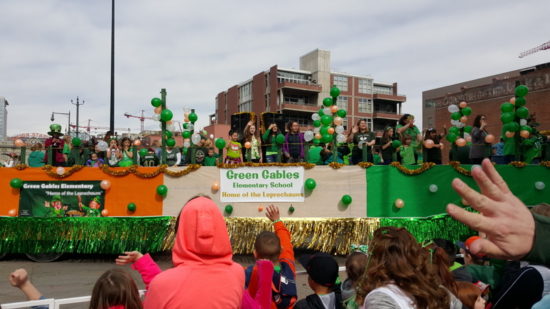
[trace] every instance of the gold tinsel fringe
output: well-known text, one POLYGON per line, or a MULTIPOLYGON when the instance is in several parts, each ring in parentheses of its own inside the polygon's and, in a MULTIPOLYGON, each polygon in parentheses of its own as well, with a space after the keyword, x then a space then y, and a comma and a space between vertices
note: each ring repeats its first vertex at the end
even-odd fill
POLYGON ((292 166, 303 166, 305 170, 306 169, 311 169, 316 166, 315 164, 303 162, 299 163, 261 163, 247 162, 243 162, 245 163, 233 164, 227 164, 225 163, 217 164, 217 168, 228 169, 244 167, 264 167, 275 166, 279 167, 292 166))
POLYGON ((344 164, 336 162, 332 162, 328 164, 331 168, 335 169, 339 169, 344 166, 344 164))
POLYGON ((375 165, 374 163, 368 162, 359 162, 357 165, 363 168, 367 169, 375 165))
POLYGON ((459 173, 466 176, 471 177, 471 171, 468 170, 462 167, 460 162, 458 161, 453 161, 449 162, 450 167, 451 166, 459 173))
POLYGON ((520 161, 513 161, 508 164, 509 165, 511 165, 517 168, 522 168, 527 166, 527 163, 520 161))
MULTIPOLYGON (((284 219, 284 222, 292 235, 292 243, 296 247, 342 255, 348 254, 351 244, 366 244, 371 237, 373 232, 379 227, 380 223, 379 219, 375 218, 310 218, 306 219, 302 218, 284 219)), ((261 231, 273 231, 272 225, 269 220, 262 218, 226 218, 226 223, 232 242, 233 254, 249 254, 253 252, 254 240, 261 231)))
POLYGON ((58 179, 62 179, 70 176, 76 172, 81 170, 84 166, 80 165, 76 165, 72 167, 69 167, 65 168, 64 166, 65 172, 62 174, 58 174, 56 171, 58 167, 52 167, 54 166, 48 165, 46 165, 41 168, 46 172, 46 174, 51 177, 58 179), (54 169, 55 168, 55 172, 54 169))
POLYGON ((540 165, 547 168, 550 168, 550 161, 544 161, 540 162, 540 165))
POLYGON ((422 164, 419 168, 414 169, 410 169, 402 165, 398 162, 394 162, 390 163, 390 165, 396 168, 402 173, 406 175, 417 175, 421 174, 435 166, 436 164, 432 162, 426 162, 422 164))

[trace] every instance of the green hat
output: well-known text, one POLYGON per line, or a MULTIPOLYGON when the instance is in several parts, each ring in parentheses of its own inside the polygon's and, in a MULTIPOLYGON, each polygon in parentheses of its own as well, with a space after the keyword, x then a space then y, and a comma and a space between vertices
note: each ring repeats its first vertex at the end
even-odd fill
POLYGON ((53 196, 51 201, 53 202, 58 201, 62 201, 61 196, 59 195, 55 195, 53 196))
POLYGON ((95 196, 97 197, 94 197, 92 201, 93 201, 99 204, 101 203, 101 200, 99 196, 95 196))
POLYGON ((50 127, 50 132, 48 132, 48 135, 53 136, 54 134, 58 134, 59 136, 63 136, 63 134, 61 132, 62 129, 61 125, 57 124, 51 124, 50 127))

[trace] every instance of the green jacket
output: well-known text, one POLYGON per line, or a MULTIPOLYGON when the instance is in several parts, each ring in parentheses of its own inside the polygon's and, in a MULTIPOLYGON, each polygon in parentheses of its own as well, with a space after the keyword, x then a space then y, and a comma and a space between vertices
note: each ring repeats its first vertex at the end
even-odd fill
POLYGON ((262 137, 263 142, 266 147, 266 155, 269 155, 270 153, 274 154, 278 153, 281 147, 281 145, 277 144, 275 140, 276 135, 272 135, 270 129, 269 129, 267 130, 266 130, 262 137))
POLYGON ((550 266, 550 247, 548 243, 548 239, 550 239, 550 218, 536 214, 533 215, 535 222, 535 238, 534 242, 533 247, 527 256, 524 257, 524 260, 531 262, 540 264, 550 266))

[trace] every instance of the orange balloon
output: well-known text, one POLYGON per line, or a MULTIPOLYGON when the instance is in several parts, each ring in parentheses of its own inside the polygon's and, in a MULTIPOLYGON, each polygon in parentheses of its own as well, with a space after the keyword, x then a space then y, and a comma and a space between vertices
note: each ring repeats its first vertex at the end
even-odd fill
POLYGON ((468 107, 466 106, 468 105, 467 102, 463 101, 462 101, 459 103, 459 107, 462 108, 468 107))
POLYGON ((467 116, 463 116, 460 118, 460 122, 462 123, 466 123, 468 121, 468 117, 467 116))
POLYGON ((107 209, 103 209, 101 212, 101 214, 104 218, 105 217, 109 216, 109 211, 107 209))
POLYGON ((505 136, 508 138, 513 138, 515 136, 515 132, 513 132, 507 131, 506 133, 505 131, 505 136))
POLYGON ((330 135, 334 134, 335 130, 335 129, 331 127, 327 130, 328 134, 332 134, 330 135))
POLYGON ((251 143, 250 142, 246 142, 244 145, 246 149, 252 148, 251 147, 251 143))
POLYGON ((259 206, 258 209, 259 212, 261 212, 265 209, 261 206, 259 206))
POLYGON ((217 192, 219 190, 220 186, 218 182, 214 182, 211 187, 211 188, 213 192, 217 192))
POLYGON ((154 110, 155 115, 156 114, 160 114, 162 110, 162 108, 160 105, 158 108, 157 106, 154 110))
POLYGON ((322 137, 320 133, 316 133, 315 135, 315 139, 321 139, 322 137))
POLYGON ((530 134, 530 132, 526 130, 521 130, 520 132, 520 136, 523 138, 529 138, 530 134))
POLYGON ((16 139, 14 143, 16 147, 23 147, 25 146, 25 142, 20 139, 16 139))
POLYGON ((107 190, 110 189, 111 185, 111 182, 108 180, 103 180, 100 182, 100 186, 103 190, 107 190))
POLYGON ((332 113, 334 114, 335 113, 338 111, 338 107, 337 105, 333 105, 332 107, 331 105, 331 109, 330 107, 332 113))
POLYGON ((515 105, 516 99, 517 98, 514 97, 510 98, 509 103, 510 101, 510 103, 515 105))
POLYGON ((15 209, 10 209, 8 212, 8 216, 13 217, 17 216, 17 210, 15 209))
POLYGON ((491 134, 487 135, 485 138, 485 142, 488 143, 493 143, 495 140, 495 136, 491 134))
POLYGON ((394 203, 395 207, 399 208, 400 209, 404 207, 405 206, 405 202, 401 199, 397 198, 399 199, 396 199, 394 203))
POLYGON ((429 149, 434 147, 434 141, 430 139, 428 139, 424 141, 424 147, 429 149))
POLYGON ((343 121, 343 119, 342 118, 337 116, 338 117, 335 117, 333 121, 335 125, 340 126, 338 125, 342 125, 343 121))
POLYGON ((458 147, 462 147, 466 145, 467 143, 465 139, 463 138, 458 138, 455 142, 455 143, 458 147))
POLYGON ((135 140, 133 144, 136 146, 140 146, 141 145, 141 141, 138 139, 136 140, 135 140))

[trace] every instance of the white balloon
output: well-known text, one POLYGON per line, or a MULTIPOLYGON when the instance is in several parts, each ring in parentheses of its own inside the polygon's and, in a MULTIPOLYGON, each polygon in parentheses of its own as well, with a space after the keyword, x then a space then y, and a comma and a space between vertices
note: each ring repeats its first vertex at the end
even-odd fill
POLYGON ((315 133, 319 133, 320 131, 320 127, 317 127, 313 129, 314 134, 315 133))
POLYGON ((214 135, 212 134, 209 135, 210 139, 214 139, 214 135))
POLYGON ((431 184, 429 187, 429 191, 432 193, 434 193, 438 191, 438 186, 435 184, 431 184))
POLYGON ((311 117, 313 121, 320 120, 321 118, 321 116, 317 113, 313 113, 311 117))
POLYGON ((196 133, 191 136, 191 140, 193 144, 198 145, 200 143, 201 139, 201 138, 200 134, 196 133))
POLYGON ((535 181, 535 188, 540 191, 545 189, 545 183, 541 181, 537 181, 536 183, 535 181))
POLYGON ((97 150, 100 151, 106 151, 108 149, 108 145, 107 142, 103 141, 99 141, 96 146, 97 150))
POLYGON ((525 119, 520 119, 520 120, 519 124, 523 126, 527 125, 527 120, 525 119))
POLYGON ((340 125, 341 126, 336 126, 335 131, 337 134, 341 134, 345 131, 344 127, 340 125))
POLYGON ((185 141, 183 144, 183 145, 185 148, 189 148, 191 146, 189 141, 185 141))
POLYGON ((324 116, 325 115, 330 115, 328 116, 332 115, 332 112, 330 108, 327 107, 323 109, 324 116))
POLYGON ((305 132, 304 133, 304 140, 307 142, 311 141, 312 139, 313 141, 314 135, 313 131, 307 131, 305 132))
POLYGON ((346 136, 342 134, 338 134, 336 138, 337 142, 340 143, 344 143, 346 140, 346 136))
POLYGON ((65 169, 63 167, 59 167, 56 169, 56 173, 59 175, 63 175, 65 173, 65 169))
POLYGON ((448 106, 448 110, 450 113, 454 113, 459 111, 459 107, 456 105, 453 104, 448 106))
POLYGON ((160 121, 160 114, 154 114, 153 117, 154 120, 159 121, 160 121))

